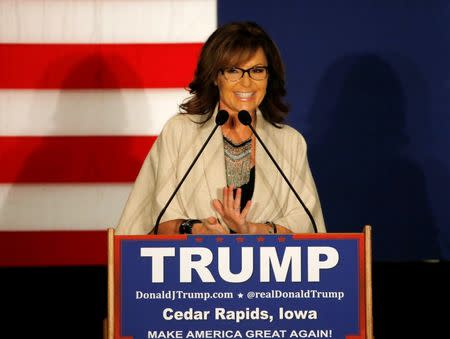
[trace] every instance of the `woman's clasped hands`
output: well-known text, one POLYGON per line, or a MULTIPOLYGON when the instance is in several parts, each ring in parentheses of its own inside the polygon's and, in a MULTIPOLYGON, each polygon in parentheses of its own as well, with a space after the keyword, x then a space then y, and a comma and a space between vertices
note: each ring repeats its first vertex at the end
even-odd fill
POLYGON ((241 198, 242 192, 241 188, 236 189, 236 194, 234 197, 234 189, 233 185, 223 188, 223 202, 217 199, 213 200, 213 206, 215 210, 219 213, 226 225, 230 230, 231 232, 245 234, 252 233, 252 224, 247 221, 247 216, 251 206, 251 202, 249 199, 241 212, 241 198))
POLYGON ((241 200, 242 192, 241 188, 236 189, 236 194, 234 194, 234 188, 232 185, 223 189, 223 203, 218 199, 214 199, 212 203, 214 208, 222 218, 224 225, 215 217, 213 216, 203 219, 201 224, 197 224, 193 229, 193 234, 223 234, 236 233, 247 234, 252 233, 252 224, 246 220, 251 204, 251 200, 248 201, 241 212, 241 200))

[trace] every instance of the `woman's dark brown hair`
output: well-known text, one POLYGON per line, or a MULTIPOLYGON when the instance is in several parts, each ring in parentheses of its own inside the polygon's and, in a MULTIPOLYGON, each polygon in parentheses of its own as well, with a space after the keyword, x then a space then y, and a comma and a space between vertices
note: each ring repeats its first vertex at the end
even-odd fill
POLYGON ((255 23, 249 22, 234 22, 219 27, 208 39, 202 48, 193 80, 189 85, 190 97, 179 106, 182 113, 202 115, 206 115, 205 121, 209 120, 219 99, 219 91, 215 83, 218 74, 223 67, 236 66, 252 57, 258 49, 262 48, 268 61, 269 73, 268 83, 265 97, 259 107, 265 119, 275 125, 284 121, 289 109, 282 99, 286 94, 284 68, 279 51, 275 44, 263 29, 255 23))

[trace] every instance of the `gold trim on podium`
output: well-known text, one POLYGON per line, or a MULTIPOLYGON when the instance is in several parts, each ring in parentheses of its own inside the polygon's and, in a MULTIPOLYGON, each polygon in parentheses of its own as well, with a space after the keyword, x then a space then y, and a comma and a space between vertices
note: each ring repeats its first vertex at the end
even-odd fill
POLYGON ((114 339, 114 229, 110 228, 108 230, 108 271, 107 275, 108 285, 108 297, 107 304, 108 308, 107 323, 106 339, 114 339))
POLYGON ((366 335, 367 339, 373 339, 373 308, 372 285, 372 248, 371 244, 372 234, 372 229, 370 225, 365 225, 363 232, 365 236, 365 272, 366 280, 365 278, 366 286, 366 335))

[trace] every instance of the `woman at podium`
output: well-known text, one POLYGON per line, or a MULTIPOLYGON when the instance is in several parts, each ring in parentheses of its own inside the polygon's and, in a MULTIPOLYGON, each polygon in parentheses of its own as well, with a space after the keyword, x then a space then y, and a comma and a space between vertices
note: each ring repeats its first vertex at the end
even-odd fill
POLYGON ((145 159, 129 197, 116 230, 116 234, 230 234, 265 234, 325 232, 325 226, 317 190, 308 164, 306 143, 302 135, 284 122, 289 110, 283 99, 286 93, 284 68, 278 48, 272 40, 259 25, 249 22, 237 22, 221 26, 208 38, 201 51, 194 77, 189 86, 190 96, 180 106, 180 112, 168 121, 145 159), (242 123, 239 119, 241 111, 247 112, 242 123))

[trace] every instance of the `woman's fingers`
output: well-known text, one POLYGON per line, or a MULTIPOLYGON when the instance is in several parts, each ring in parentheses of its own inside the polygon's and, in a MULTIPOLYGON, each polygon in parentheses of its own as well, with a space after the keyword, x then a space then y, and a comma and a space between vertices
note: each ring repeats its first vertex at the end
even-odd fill
POLYGON ((209 216, 206 220, 209 225, 214 225, 218 223, 218 222, 217 218, 216 218, 212 216, 210 218, 209 216))
POLYGON ((233 207, 236 212, 240 212, 241 199, 242 189, 240 188, 239 187, 236 191, 236 196, 234 200, 233 207))
POLYGON ((232 185, 229 187, 224 187, 223 192, 223 204, 226 210, 230 208, 230 204, 234 203, 233 202, 232 199, 233 201, 232 191, 233 187, 232 185), (230 194, 230 187, 231 189, 231 197, 230 194))
MULTIPOLYGON (((242 211, 241 210, 242 189, 240 188, 236 189, 236 196, 234 196, 234 188, 232 184, 228 187, 223 187, 223 199, 222 203, 219 199, 215 199, 212 201, 213 207, 221 217, 227 227, 237 231, 248 227, 247 220, 247 216, 251 207, 251 201, 249 200, 242 211)), ((222 225, 225 231, 228 231, 228 229, 222 225)))
POLYGON ((236 189, 236 196, 234 196, 234 187, 235 186, 231 185, 228 187, 224 187, 223 192, 223 206, 225 211, 229 213, 236 214, 240 214, 240 206, 241 202, 242 190, 241 188, 236 189))
POLYGON ((224 217, 225 213, 224 214, 224 209, 223 205, 218 199, 214 199, 213 202, 213 206, 217 212, 222 216, 220 217, 224 217))
POLYGON ((241 213, 241 217, 246 220, 247 219, 247 215, 250 209, 251 205, 251 200, 248 200, 244 208, 241 213))
POLYGON ((212 216, 205 219, 205 224, 204 222, 207 232, 207 233, 214 234, 225 234, 229 233, 229 232, 226 227, 225 227, 219 223, 218 219, 212 216))

